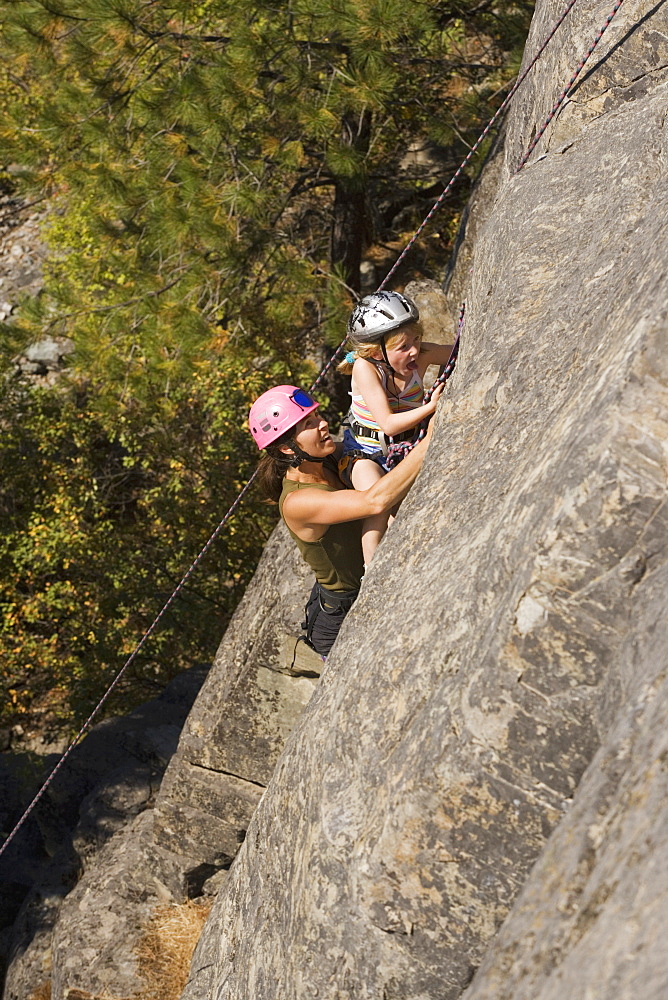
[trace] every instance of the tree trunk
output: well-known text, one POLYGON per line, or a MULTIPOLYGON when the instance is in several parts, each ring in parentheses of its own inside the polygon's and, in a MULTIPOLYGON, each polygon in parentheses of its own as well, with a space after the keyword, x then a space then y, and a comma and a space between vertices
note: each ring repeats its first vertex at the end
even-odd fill
MULTIPOLYGON (((353 176, 334 177, 335 192, 330 247, 330 260, 332 265, 338 265, 342 268, 344 280, 354 291, 359 291, 362 253, 367 238, 367 185, 366 172, 362 169, 353 176)), ((342 141, 362 154, 368 151, 371 123, 371 112, 367 111, 359 116, 347 115, 342 118, 342 141)))

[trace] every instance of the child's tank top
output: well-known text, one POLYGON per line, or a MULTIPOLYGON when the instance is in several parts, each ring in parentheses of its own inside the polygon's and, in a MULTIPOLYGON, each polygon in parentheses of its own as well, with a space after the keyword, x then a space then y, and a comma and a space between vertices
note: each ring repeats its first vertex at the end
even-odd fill
MULTIPOLYGON (((423 402, 424 390, 422 380, 417 372, 413 372, 412 377, 404 388, 397 396, 387 392, 387 372, 379 366, 378 369, 383 387, 386 393, 390 407, 393 412, 404 412, 421 406, 423 402)), ((353 421, 362 426, 380 432, 379 426, 361 395, 354 395, 351 391, 351 407, 350 412, 353 421)), ((366 443, 364 436, 358 433, 354 436, 362 443, 366 443)), ((377 438, 369 439, 369 443, 375 443, 377 448, 377 438)))

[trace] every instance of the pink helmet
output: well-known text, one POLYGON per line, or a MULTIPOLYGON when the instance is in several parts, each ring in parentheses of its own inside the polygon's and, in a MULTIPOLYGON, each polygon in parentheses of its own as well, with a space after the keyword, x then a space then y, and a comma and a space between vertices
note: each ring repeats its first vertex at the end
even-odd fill
POLYGON ((249 414, 250 431, 256 443, 261 450, 277 440, 294 427, 306 416, 318 408, 319 404, 305 390, 289 385, 279 385, 265 392, 252 404, 249 414))

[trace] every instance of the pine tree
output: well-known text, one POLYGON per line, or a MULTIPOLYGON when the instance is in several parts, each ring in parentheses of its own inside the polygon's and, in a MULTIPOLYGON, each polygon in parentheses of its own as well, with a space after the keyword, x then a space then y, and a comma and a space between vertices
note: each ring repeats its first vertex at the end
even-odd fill
MULTIPOLYGON (((53 391, 5 382, 0 398, 0 422, 8 431, 2 456, 4 532, 0 554, 2 626, 0 656, 15 707, 27 707, 33 692, 61 684, 66 706, 98 693, 249 474, 255 456, 243 423, 251 399, 274 382, 310 382, 322 337, 339 342, 352 293, 360 287, 360 261, 370 245, 393 244, 422 217, 445 182, 406 153, 427 148, 444 169, 459 162, 480 121, 490 115, 517 63, 531 8, 525 3, 440 2, 407 5, 397 0, 212 0, 150 4, 133 0, 25 0, 6 9, 0 36, 4 96, 0 110, 0 163, 20 165, 22 190, 47 194, 51 208, 45 228, 49 249, 44 292, 0 332, 4 361, 43 333, 68 335, 76 344, 74 367, 53 391)), ((187 595, 131 678, 138 693, 195 656, 207 657, 249 576, 273 517, 254 498, 187 595), (218 622, 202 639, 212 612, 218 622)), ((439 224, 447 247, 455 211, 439 224)))
POLYGON ((505 74, 509 25, 526 27, 526 6, 453 5, 434 2, 407 6, 398 0, 346 0, 337 6, 320 0, 145 4, 130 0, 110 6, 98 0, 73 3, 27 0, 5 27, 5 51, 24 68, 21 81, 35 97, 35 128, 24 129, 24 94, 5 118, 6 156, 33 161, 40 183, 50 183, 71 225, 58 228, 54 243, 67 248, 52 282, 69 321, 103 308, 111 314, 92 320, 96 354, 101 326, 114 332, 132 316, 153 316, 158 354, 170 340, 168 329, 180 325, 180 351, 198 350, 212 327, 241 328, 266 349, 265 337, 287 311, 287 323, 279 325, 278 343, 302 322, 305 304, 325 294, 323 276, 338 267, 346 284, 359 287, 359 262, 366 241, 388 235, 381 216, 386 201, 394 211, 416 200, 423 178, 402 166, 407 148, 430 142, 454 161, 505 74), (88 246, 73 260, 68 253, 79 232, 88 246))

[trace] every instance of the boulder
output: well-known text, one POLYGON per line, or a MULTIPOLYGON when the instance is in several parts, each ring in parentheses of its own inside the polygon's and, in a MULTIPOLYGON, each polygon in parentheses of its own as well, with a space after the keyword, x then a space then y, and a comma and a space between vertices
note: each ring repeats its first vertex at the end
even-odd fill
POLYGON ((31 205, 18 196, 0 192, 0 321, 7 321, 21 297, 38 295, 43 286, 42 267, 46 254, 46 248, 42 240, 41 230, 45 213, 31 212, 31 205))
POLYGON ((74 344, 72 340, 62 337, 56 338, 46 337, 28 347, 20 360, 19 365, 23 364, 23 357, 29 365, 36 366, 44 371, 57 370, 66 363, 66 359, 74 350, 74 344))
MULTIPOLYGON (((5 1000, 24 1000, 50 979, 55 930, 59 927, 63 902, 82 881, 81 891, 85 893, 90 873, 98 864, 97 855, 115 837, 115 866, 125 856, 130 871, 139 868, 137 858, 140 851, 133 834, 124 853, 118 848, 119 837, 154 801, 163 771, 175 750, 184 720, 207 671, 196 667, 177 676, 157 698, 142 705, 125 717, 107 719, 97 725, 73 751, 0 859, 0 911, 3 920, 2 959, 9 962, 3 996, 5 1000)), ((36 771, 35 755, 4 754, 0 758, 0 782, 5 793, 0 811, 4 830, 12 829, 39 786, 58 761, 60 755, 48 755, 36 771)), ((165 890, 155 898, 162 902, 165 890)), ((107 863, 101 854, 100 865, 107 863)), ((60 926, 68 926, 69 917, 60 926)))

